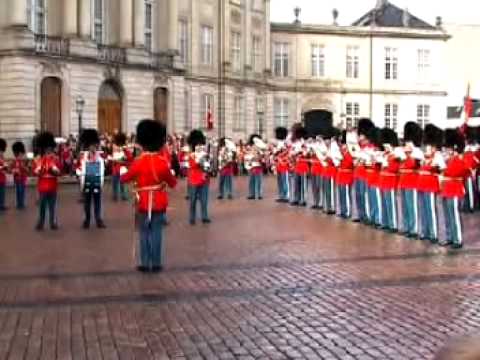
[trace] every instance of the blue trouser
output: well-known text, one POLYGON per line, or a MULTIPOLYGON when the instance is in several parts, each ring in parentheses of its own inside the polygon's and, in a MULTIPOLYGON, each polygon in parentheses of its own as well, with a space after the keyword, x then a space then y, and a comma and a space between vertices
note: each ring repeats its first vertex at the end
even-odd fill
POLYGON ((418 203, 419 203, 417 191, 412 189, 401 189, 402 215, 402 229, 406 234, 411 235, 418 235, 419 231, 418 226, 418 203))
POLYGON ((138 213, 139 229, 139 236, 140 240, 139 249, 139 254, 138 258, 140 265, 147 268, 163 266, 164 260, 164 249, 162 233, 164 222, 164 212, 153 212, 150 220, 147 213, 138 213))
POLYGON ((231 175, 220 175, 219 182, 219 196, 223 198, 223 197, 227 196, 231 198, 233 195, 233 176, 231 175))
POLYGON ((462 222, 460 212, 460 199, 457 197, 453 198, 444 198, 443 203, 445 218, 446 234, 447 238, 447 242, 452 243, 458 245, 462 245, 463 241, 462 226, 462 222))
POLYGON ((438 223, 437 219, 436 198, 436 194, 432 192, 425 192, 421 191, 418 193, 420 209, 421 229, 421 237, 431 240, 438 240, 438 223))
POLYGON ((380 190, 374 186, 368 186, 368 206, 369 220, 372 225, 382 226, 382 217, 381 210, 382 212, 381 197, 380 190))
POLYGON ((357 215, 360 221, 364 221, 368 220, 367 213, 366 203, 367 199, 367 189, 365 181, 361 179, 356 179, 354 183, 355 191, 355 195, 357 215))
POLYGON ((288 186, 289 192, 288 190, 289 195, 289 199, 290 203, 294 203, 295 199, 295 175, 293 172, 289 172, 288 175, 288 186))
POLYGON ((261 174, 250 174, 249 183, 249 197, 254 198, 258 198, 258 199, 262 198, 262 179, 263 175, 261 174))
POLYGON ((396 191, 392 189, 393 190, 382 190, 382 226, 387 229, 394 230, 398 230, 397 214, 396 191))
POLYGON ((49 216, 49 222, 51 227, 56 226, 56 210, 57 192, 53 193, 40 193, 39 198, 39 215, 38 226, 43 227, 45 223, 46 212, 48 208, 49 216))
POLYGON ((307 175, 303 175, 295 174, 295 195, 294 202, 297 203, 302 204, 306 204, 308 191, 308 186, 307 175))
POLYGON ((94 214, 97 224, 101 222, 101 203, 102 198, 101 189, 97 188, 84 189, 84 203, 85 223, 90 224, 91 216, 91 208, 93 202, 94 214))
POLYGON ((15 182, 16 201, 16 205, 17 209, 24 209, 25 207, 25 201, 26 187, 25 183, 21 182, 15 182))
POLYGON ((475 194, 474 181, 473 177, 467 177, 465 181, 465 193, 463 210, 467 212, 473 212, 475 208, 475 194))
POLYGON ((195 222, 196 218, 196 214, 197 202, 200 202, 202 220, 209 220, 208 210, 209 186, 207 184, 198 186, 189 185, 190 193, 189 197, 190 203, 190 222, 195 222))
POLYGON ((327 212, 332 213, 330 212, 335 212, 335 190, 334 186, 335 186, 333 178, 329 177, 324 177, 323 180, 323 191, 324 207, 324 211, 327 212))
POLYGON ((5 194, 6 188, 5 184, 0 184, 0 210, 5 209, 5 194))
POLYGON ((311 179, 312 196, 313 202, 313 206, 317 207, 321 207, 323 206, 322 187, 322 177, 317 175, 313 175, 311 179))
POLYGON ((278 173, 277 176, 278 197, 279 200, 288 200, 288 173, 278 173))
POLYGON ((116 202, 120 196, 122 200, 128 200, 128 196, 127 187, 123 184, 120 181, 120 175, 113 175, 112 178, 113 198, 116 202))
POLYGON ((345 217, 343 218, 348 218, 352 216, 351 204, 352 200, 351 187, 350 185, 338 185, 339 196, 340 212, 340 216, 345 217))

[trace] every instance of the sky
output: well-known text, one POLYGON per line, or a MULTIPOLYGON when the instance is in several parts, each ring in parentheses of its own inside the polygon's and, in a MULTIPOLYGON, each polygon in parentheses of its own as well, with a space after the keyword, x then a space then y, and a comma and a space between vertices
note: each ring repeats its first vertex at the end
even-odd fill
MULTIPOLYGON (((377 0, 271 0, 271 20, 275 22, 292 22, 294 19, 293 8, 298 6, 302 9, 300 19, 304 23, 332 24, 332 14, 332 9, 336 8, 339 12, 339 17, 338 21, 340 25, 349 25, 375 6, 377 0)), ((480 0, 390 0, 390 2, 401 8, 406 8, 414 15, 434 25, 436 16, 442 16, 444 23, 473 24, 480 24, 480 0)))

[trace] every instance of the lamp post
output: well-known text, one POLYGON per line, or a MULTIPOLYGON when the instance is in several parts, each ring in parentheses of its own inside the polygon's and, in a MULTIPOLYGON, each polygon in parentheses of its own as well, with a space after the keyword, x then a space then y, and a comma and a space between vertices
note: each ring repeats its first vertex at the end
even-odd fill
POLYGON ((85 101, 83 97, 84 96, 79 95, 76 99, 76 110, 78 117, 78 134, 80 135, 83 128, 82 120, 84 120, 82 118, 85 105, 85 101))

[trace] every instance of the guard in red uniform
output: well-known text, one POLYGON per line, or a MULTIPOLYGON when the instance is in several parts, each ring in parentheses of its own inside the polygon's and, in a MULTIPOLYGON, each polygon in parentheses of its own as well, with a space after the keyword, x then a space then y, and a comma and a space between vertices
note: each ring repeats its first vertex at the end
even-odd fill
POLYGON ((57 193, 58 187, 58 178, 61 174, 61 168, 58 157, 54 153, 56 145, 54 137, 51 133, 47 132, 39 133, 34 141, 40 156, 35 161, 33 167, 33 172, 38 178, 39 208, 39 217, 36 229, 38 231, 43 231, 47 209, 49 213, 49 219, 50 227, 53 231, 58 229, 58 224, 56 216, 57 193))
POLYGON ((219 194, 217 198, 220 200, 224 199, 227 196, 229 200, 233 199, 233 186, 234 164, 236 157, 236 147, 232 140, 223 138, 219 142, 218 158, 219 170, 219 194))
MULTIPOLYGON (((302 143, 300 152, 297 154, 296 159, 294 173, 295 171, 295 198, 293 204, 304 207, 307 205, 308 187, 308 176, 310 169, 310 156, 307 147, 305 143, 302 143)), ((298 128, 297 131, 301 131, 298 128)), ((302 139, 304 136, 302 134, 302 139)))
POLYGON ((323 192, 322 188, 323 180, 323 172, 322 155, 320 151, 320 140, 316 140, 315 146, 316 150, 311 159, 311 178, 312 196, 313 202, 312 209, 318 210, 323 209, 323 192))
POLYGON ((27 163, 25 157, 26 152, 24 143, 19 141, 12 144, 12 151, 15 157, 11 164, 11 171, 13 175, 16 195, 16 206, 19 211, 25 209, 26 186, 27 182, 28 174, 28 168, 27 163))
POLYGON ((288 150, 286 146, 285 141, 288 135, 288 130, 283 127, 277 127, 275 130, 275 135, 277 142, 274 156, 275 168, 277 179, 278 196, 276 201, 283 203, 288 203, 288 172, 289 168, 288 159, 288 150))
POLYGON ((353 178, 354 160, 352 155, 348 149, 347 144, 347 132, 343 130, 341 138, 341 149, 342 159, 338 168, 336 182, 338 189, 339 193, 340 217, 346 219, 351 218, 352 214, 352 190, 353 178))
POLYGON ((5 140, 0 138, 0 212, 3 212, 7 210, 5 203, 6 181, 6 172, 8 168, 7 164, 4 158, 4 154, 6 150, 7 144, 5 140))
POLYGON ((466 165, 469 171, 469 175, 467 176, 465 182, 465 186, 466 194, 465 194, 463 210, 466 212, 473 213, 475 209, 476 196, 477 192, 476 185, 476 172, 480 162, 477 156, 477 152, 478 148, 476 136, 477 128, 467 127, 466 130, 466 142, 467 142, 463 156, 466 165))
POLYGON ((336 137, 338 133, 337 129, 332 127, 326 131, 325 134, 327 149, 327 155, 323 172, 324 176, 323 181, 323 186, 324 212, 329 215, 334 215, 336 212, 336 200, 335 183, 337 172, 337 166, 341 160, 340 153, 338 150, 338 145, 336 142, 336 137))
POLYGON ((468 169, 462 156, 465 147, 465 143, 462 135, 455 129, 447 129, 445 136, 447 154, 446 167, 443 173, 443 177, 441 187, 441 193, 443 200, 445 218, 445 222, 447 237, 445 242, 441 243, 442 247, 450 245, 457 249, 463 247, 463 241, 462 224, 460 212, 460 204, 465 195, 465 191, 464 182, 466 177, 470 175, 468 169))
POLYGON ((139 264, 136 268, 142 272, 158 272, 163 270, 165 256, 164 251, 163 231, 164 217, 168 204, 167 187, 172 188, 176 186, 176 179, 171 172, 169 162, 159 152, 166 142, 166 127, 160 123, 152 120, 142 120, 137 127, 137 144, 142 148, 142 152, 138 158, 134 160, 129 169, 122 167, 121 183, 134 181, 136 185, 137 213, 139 236, 139 264))
POLYGON ((368 144, 363 150, 365 159, 366 173, 366 178, 368 197, 367 206, 369 219, 368 224, 380 228, 382 225, 382 207, 381 192, 379 186, 378 187, 379 181, 380 166, 378 157, 380 144, 380 129, 376 128, 372 128, 368 134, 368 144))
POLYGON ((133 155, 131 151, 126 147, 126 143, 127 139, 126 135, 122 133, 117 133, 114 138, 113 150, 111 159, 112 163, 112 184, 113 200, 117 202, 120 198, 123 202, 128 200, 128 193, 127 189, 125 185, 121 183, 120 178, 120 167, 127 167, 131 163, 133 159, 133 155))
POLYGON ((429 240, 433 243, 438 243, 438 234, 437 199, 440 188, 439 174, 444 170, 446 166, 444 158, 441 152, 444 135, 442 130, 432 124, 428 124, 425 128, 423 142, 425 150, 424 157, 420 164, 418 172, 418 179, 417 184, 419 199, 419 217, 421 225, 420 239, 425 240, 429 240))
POLYGON ((383 150, 380 175, 379 178, 379 186, 382 196, 382 229, 395 234, 398 230, 397 198, 396 194, 398 183, 398 174, 400 163, 395 154, 394 151, 398 146, 399 144, 397 135, 395 131, 389 128, 383 128, 381 134, 381 139, 383 150))

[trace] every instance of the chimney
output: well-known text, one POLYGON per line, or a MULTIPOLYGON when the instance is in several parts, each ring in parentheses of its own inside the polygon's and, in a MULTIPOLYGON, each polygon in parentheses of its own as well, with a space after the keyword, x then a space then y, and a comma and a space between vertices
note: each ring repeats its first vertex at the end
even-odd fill
POLYGON ((442 28, 443 26, 443 20, 441 16, 437 16, 436 19, 436 27, 438 28, 442 28))
POLYGON ((410 15, 407 8, 403 11, 402 18, 402 23, 404 27, 409 27, 410 25, 410 15))
POLYGON ((339 11, 337 9, 333 9, 332 11, 333 21, 333 25, 337 26, 338 24, 337 20, 338 20, 339 15, 339 11))
POLYGON ((297 6, 297 7, 294 8, 295 21, 294 22, 295 25, 300 25, 301 23, 301 22, 299 18, 301 12, 301 8, 297 6))

